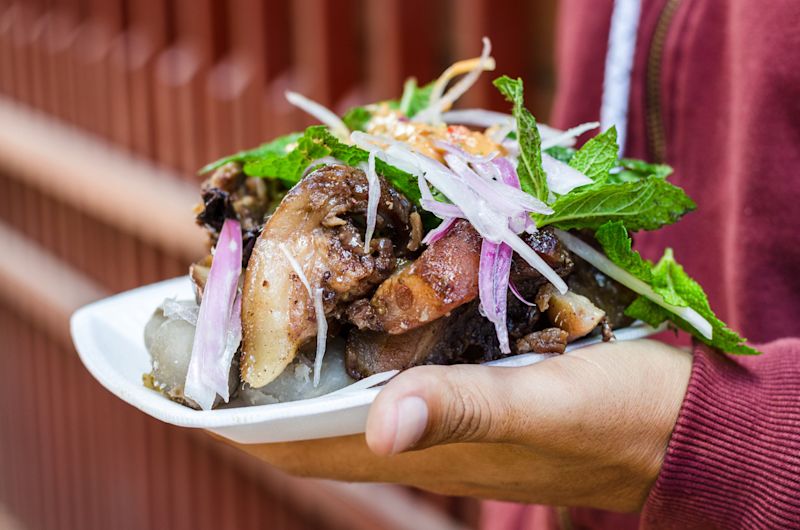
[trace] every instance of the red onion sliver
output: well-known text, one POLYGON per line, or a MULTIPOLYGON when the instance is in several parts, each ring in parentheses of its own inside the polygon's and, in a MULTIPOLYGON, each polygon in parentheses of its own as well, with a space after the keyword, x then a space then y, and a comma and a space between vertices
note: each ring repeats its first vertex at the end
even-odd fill
POLYGON ((479 293, 481 306, 486 317, 494 324, 500 347, 502 353, 510 353, 510 348, 506 323, 507 319, 507 295, 512 255, 512 249, 504 243, 497 244, 483 240, 482 245, 479 272, 479 293))
POLYGON ((456 220, 455 216, 444 220, 442 222, 439 226, 431 230, 427 233, 425 237, 422 241, 423 244, 430 245, 434 243, 446 235, 456 220))
POLYGON ((527 300, 521 295, 516 287, 513 282, 509 281, 508 287, 514 295, 519 301, 528 306, 533 307, 537 304, 532 303, 527 300))
POLYGON ((217 393, 227 398, 230 363, 224 363, 230 329, 231 342, 241 331, 240 315, 234 317, 242 257, 242 236, 239 222, 228 218, 223 225, 215 251, 199 312, 192 351, 184 391, 185 395, 196 402, 206 411, 212 408, 217 393), (238 322, 239 330, 231 330, 232 325, 238 322))
POLYGON ((486 163, 490 162, 498 156, 499 152, 495 151, 485 156, 474 155, 465 151, 462 149, 450 143, 439 140, 435 140, 434 145, 438 148, 460 157, 461 158, 470 163, 486 163))

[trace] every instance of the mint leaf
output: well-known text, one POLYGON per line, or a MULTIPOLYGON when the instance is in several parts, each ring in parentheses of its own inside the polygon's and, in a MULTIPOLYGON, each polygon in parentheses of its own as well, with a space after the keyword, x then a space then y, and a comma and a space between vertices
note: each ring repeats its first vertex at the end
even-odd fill
POLYGON ((252 149, 239 152, 219 159, 203 167, 198 173, 204 174, 214 170, 230 162, 237 162, 244 163, 254 159, 272 155, 277 155, 282 156, 287 154, 291 149, 293 145, 304 134, 300 133, 291 133, 286 135, 252 149))
POLYGON ((412 118, 423 109, 427 108, 429 104, 434 82, 431 82, 421 87, 416 86, 416 80, 412 79, 405 87, 403 96, 398 103, 400 110, 404 112, 408 118, 412 118), (402 108, 405 103, 407 108, 402 108))
POLYGON ((540 214, 533 217, 538 226, 552 225, 564 230, 588 228, 596 229, 606 222, 616 220, 624 221, 626 227, 631 230, 654 230, 677 221, 683 215, 696 208, 695 204, 682 189, 658 177, 650 176, 637 181, 618 183, 600 180, 591 185, 579 187, 560 197, 551 205, 555 213, 546 216, 540 214))
MULTIPOLYGON (((647 298, 639 296, 625 309, 624 314, 631 318, 640 320, 653 327, 657 327, 669 319, 670 321, 671 313, 647 298)), ((693 333, 694 329, 687 329, 688 332, 693 333)), ((672 317, 678 319, 673 314, 672 317)))
POLYGON ((645 162, 641 160, 623 158, 618 162, 618 166, 622 168, 621 172, 611 176, 621 182, 632 180, 638 180, 651 175, 661 178, 666 178, 673 173, 673 169, 669 165, 661 164, 653 164, 645 162))
POLYGON ((547 185, 546 176, 542 166, 541 147, 541 140, 535 119, 524 105, 523 83, 521 79, 511 79, 505 75, 494 80, 494 84, 498 89, 513 105, 512 113, 516 121, 520 154, 517 170, 522 190, 543 201, 547 201, 549 197, 549 189, 547 185))
POLYGON ((596 232, 595 237, 602 246, 607 257, 615 263, 646 283, 652 283, 652 272, 653 264, 649 261, 642 258, 638 252, 631 250, 632 243, 625 225, 618 220, 604 223, 596 232))
MULTIPOLYGON (((289 186, 296 184, 302 177, 303 172, 311 163, 321 158, 331 156, 350 166, 355 166, 368 160, 369 153, 360 148, 342 143, 322 125, 310 126, 297 141, 297 146, 290 153, 269 152, 258 158, 250 160, 244 164, 244 172, 250 176, 274 178, 281 180, 289 186)), ((376 163, 376 171, 383 176, 399 191, 415 204, 419 204, 420 195, 416 178, 401 170, 378 159, 376 163)))
MULTIPOLYGON (((653 270, 653 287, 667 302, 669 298, 683 303, 669 302, 680 306, 687 306, 694 309, 711 323, 713 329, 712 340, 708 340, 701 336, 696 337, 701 341, 724 352, 743 355, 756 355, 760 353, 753 348, 746 345, 745 340, 734 331, 728 328, 726 324, 717 318, 710 306, 706 295, 701 286, 685 272, 682 266, 676 262, 671 249, 667 249, 661 259, 653 270)), ((689 324, 679 318, 671 319, 676 325, 687 331, 692 328, 689 324)))
POLYGON ((659 262, 655 266, 631 249, 631 242, 625 226, 622 222, 609 222, 600 227, 596 232, 596 236, 608 258, 616 264, 651 286, 656 293, 666 302, 675 306, 692 308, 712 325, 712 339, 708 340, 697 332, 695 328, 686 321, 650 300, 640 296, 626 310, 626 315, 640 319, 651 325, 655 326, 667 320, 695 336, 700 341, 727 353, 747 355, 757 355, 758 351, 745 344, 745 340, 716 317, 701 286, 686 273, 681 265, 676 262, 671 249, 667 249, 659 262))
POLYGON ((572 148, 557 145, 549 148, 545 150, 545 153, 554 158, 560 161, 568 164, 575 154, 576 150, 572 148))
POLYGON ((588 176, 593 180, 599 182, 605 180, 608 176, 611 169, 616 166, 619 148, 617 144, 617 135, 616 128, 612 126, 611 128, 604 132, 599 134, 585 143, 574 155, 569 161, 569 165, 588 176))
POLYGON ((352 131, 356 130, 365 132, 367 123, 368 123, 372 116, 371 112, 364 107, 354 107, 346 112, 342 119, 346 126, 352 131))

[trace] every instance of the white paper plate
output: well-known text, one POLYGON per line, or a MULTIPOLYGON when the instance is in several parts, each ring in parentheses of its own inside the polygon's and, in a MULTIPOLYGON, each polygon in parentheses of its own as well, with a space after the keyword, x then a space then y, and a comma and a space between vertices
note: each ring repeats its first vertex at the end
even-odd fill
MULTIPOLYGON (((327 395, 312 399, 292 402, 206 411, 196 411, 169 400, 160 394, 143 386, 141 375, 150 371, 150 359, 143 340, 143 328, 156 307, 166 298, 188 299, 194 297, 189 277, 180 277, 128 291, 90 304, 76 311, 71 318, 71 332, 74 343, 84 365, 102 385, 118 397, 156 419, 179 426, 207 429, 239 443, 261 443, 323 438, 364 432, 368 408, 380 390, 373 386, 390 378, 394 373, 379 374, 327 395)), ((510 367, 525 366, 547 359, 549 355, 525 354, 494 361, 489 365, 510 367)), ((614 331, 619 341, 645 337, 657 331, 642 324, 614 331)), ((598 337, 569 344, 568 351, 598 342, 598 337)))

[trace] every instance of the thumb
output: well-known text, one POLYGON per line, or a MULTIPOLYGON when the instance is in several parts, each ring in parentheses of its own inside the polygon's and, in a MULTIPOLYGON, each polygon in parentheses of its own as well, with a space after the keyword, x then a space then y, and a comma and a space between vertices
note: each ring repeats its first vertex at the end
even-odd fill
POLYGON ((386 385, 370 408, 366 430, 366 440, 371 450, 378 455, 391 455, 411 449, 420 449, 445 443, 504 441, 515 420, 510 400, 513 387, 510 380, 514 370, 471 365, 452 366, 423 366, 410 369, 400 374, 386 385))

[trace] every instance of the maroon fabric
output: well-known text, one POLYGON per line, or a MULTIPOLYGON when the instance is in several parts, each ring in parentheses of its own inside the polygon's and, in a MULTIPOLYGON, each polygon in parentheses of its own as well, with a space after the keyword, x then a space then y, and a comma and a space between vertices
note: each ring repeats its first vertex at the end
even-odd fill
MULTIPOLYGON (((654 260, 670 245, 679 261, 707 290, 712 306, 723 319, 754 341, 763 343, 764 357, 732 360, 703 349, 697 350, 690 386, 658 480, 645 507, 643 520, 647 528, 800 528, 800 339, 778 339, 800 335, 800 98, 800 3, 792 0, 772 0, 767 3, 723 0, 681 1, 666 33, 658 82, 665 133, 667 162, 676 169, 671 181, 683 187, 698 203, 698 209, 672 227, 636 236, 637 249, 654 260)), ((558 48, 559 84, 552 125, 563 127, 598 119, 611 0, 561 0, 558 48)), ((667 0, 644 0, 631 86, 627 155, 649 159, 646 119, 646 67, 656 25, 667 0)), ((535 528, 556 528, 555 518, 540 516, 541 508, 493 504, 486 507, 486 527, 494 530, 534 528, 525 523, 535 517, 548 522, 535 528), (505 524, 493 524, 493 516, 504 511, 505 524)), ((638 520, 588 510, 570 510, 572 528, 635 528, 638 520)))
POLYGON ((800 372, 800 339, 783 339, 763 347, 763 357, 734 361, 704 347, 696 349, 691 382, 660 475, 647 503, 643 516, 645 527, 662 529, 711 528, 796 528, 800 525, 800 372))

